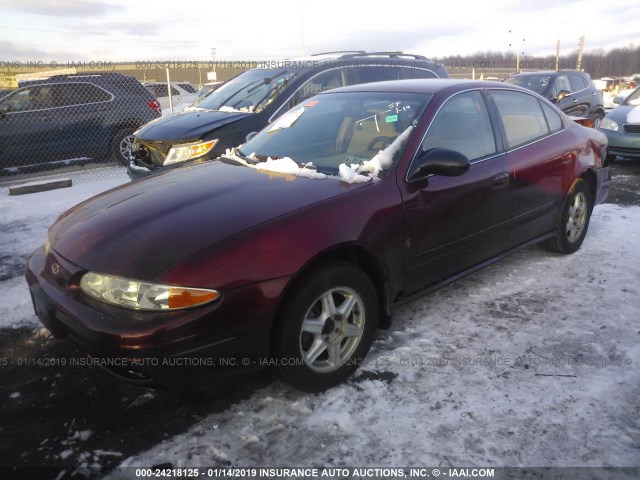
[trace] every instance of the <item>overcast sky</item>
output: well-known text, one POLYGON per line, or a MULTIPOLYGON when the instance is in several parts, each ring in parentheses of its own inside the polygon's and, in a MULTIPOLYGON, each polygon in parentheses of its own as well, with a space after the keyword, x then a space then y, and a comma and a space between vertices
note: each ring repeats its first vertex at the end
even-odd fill
POLYGON ((169 59, 210 60, 212 47, 216 49, 218 59, 279 59, 326 51, 359 49, 371 51, 398 50, 434 57, 491 50, 504 52, 519 49, 527 55, 553 55, 559 38, 563 55, 577 49, 580 35, 586 36, 585 51, 640 45, 640 2, 636 0, 568 0, 490 0, 465 2, 460 0, 417 1, 279 0, 168 1, 150 0, 0 0, 0 61, 55 60, 131 61, 169 59))

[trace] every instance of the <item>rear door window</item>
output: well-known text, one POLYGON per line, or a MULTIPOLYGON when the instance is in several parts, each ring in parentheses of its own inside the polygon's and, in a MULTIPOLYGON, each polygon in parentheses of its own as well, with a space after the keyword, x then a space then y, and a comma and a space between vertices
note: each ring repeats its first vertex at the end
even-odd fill
POLYGON ((569 75, 570 82, 572 90, 571 91, 573 92, 582 90, 586 88, 587 88, 587 84, 584 78, 579 75, 571 74, 573 75, 569 75))
POLYGON ((493 90, 489 93, 494 100, 500 116, 507 139, 509 150, 538 139, 549 134, 550 131, 546 119, 539 101, 534 97, 525 93, 512 91, 500 90, 493 90))
POLYGON ((324 91, 340 87, 345 85, 343 69, 332 69, 321 73, 313 77, 298 89, 294 97, 291 107, 307 99, 324 91))

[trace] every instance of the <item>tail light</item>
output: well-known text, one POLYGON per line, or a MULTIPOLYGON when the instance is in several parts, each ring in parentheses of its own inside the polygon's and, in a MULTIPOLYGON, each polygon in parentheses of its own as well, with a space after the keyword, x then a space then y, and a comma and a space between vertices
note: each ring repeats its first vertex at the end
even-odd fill
POLYGON ((154 98, 155 99, 150 100, 147 102, 150 108, 156 112, 160 114, 162 113, 161 106, 158 100, 154 98))

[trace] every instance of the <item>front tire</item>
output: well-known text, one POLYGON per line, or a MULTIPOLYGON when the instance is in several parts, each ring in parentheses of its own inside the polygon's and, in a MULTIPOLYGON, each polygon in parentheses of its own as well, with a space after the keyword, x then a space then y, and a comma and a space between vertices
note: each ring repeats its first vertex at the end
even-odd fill
POLYGON ((568 254, 573 253, 579 249, 585 238, 587 231, 593 206, 591 192, 588 185, 582 178, 577 179, 569 193, 565 199, 554 233, 554 237, 548 240, 545 245, 548 249, 555 252, 568 254))
POLYGON ((286 304, 278 318, 274 333, 273 353, 278 376, 287 383, 305 392, 319 392, 338 385, 349 377, 363 361, 373 342, 378 322, 378 301, 376 291, 370 279, 361 271, 349 264, 337 263, 313 269, 298 280, 292 291, 285 300, 286 304))

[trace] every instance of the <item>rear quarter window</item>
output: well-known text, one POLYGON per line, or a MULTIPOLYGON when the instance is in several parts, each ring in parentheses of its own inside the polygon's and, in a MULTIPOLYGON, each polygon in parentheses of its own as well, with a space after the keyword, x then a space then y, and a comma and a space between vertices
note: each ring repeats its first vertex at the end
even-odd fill
POLYGON ((439 78, 437 74, 430 70, 419 68, 411 68, 405 67, 400 70, 403 79, 420 79, 439 78))

